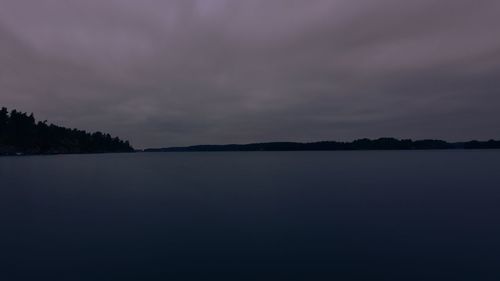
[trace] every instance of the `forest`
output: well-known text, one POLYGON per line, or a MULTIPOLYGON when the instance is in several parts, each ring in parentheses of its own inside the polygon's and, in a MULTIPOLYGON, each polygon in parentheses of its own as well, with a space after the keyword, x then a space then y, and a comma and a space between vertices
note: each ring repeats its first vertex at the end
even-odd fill
POLYGON ((183 147, 173 147, 153 149, 146 149, 145 152, 198 152, 221 151, 324 151, 353 150, 437 150, 460 149, 500 149, 500 141, 493 140, 485 141, 451 142, 430 139, 424 140, 419 140, 388 138, 373 139, 360 139, 350 142, 326 141, 309 143, 287 142, 272 142, 247 144, 209 145, 202 145, 183 147))
POLYGON ((70 154, 93 153, 124 152, 130 152, 135 151, 129 142, 101 132, 90 133, 82 130, 65 128, 51 124, 47 124, 47 121, 41 122, 36 120, 33 114, 29 114, 15 110, 10 111, 5 107, 0 110, 0 155, 25 155, 48 154, 70 154))

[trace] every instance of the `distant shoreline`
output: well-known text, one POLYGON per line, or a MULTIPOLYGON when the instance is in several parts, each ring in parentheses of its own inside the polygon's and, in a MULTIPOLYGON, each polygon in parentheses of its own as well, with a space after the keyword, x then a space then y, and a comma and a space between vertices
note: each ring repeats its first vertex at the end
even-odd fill
POLYGON ((263 143, 241 144, 211 145, 200 145, 181 147, 151 148, 142 150, 142 152, 212 152, 235 151, 356 151, 379 150, 455 150, 462 149, 466 150, 471 149, 500 149, 500 141, 494 140, 484 141, 450 142, 430 139, 424 140, 419 140, 388 138, 381 138, 377 139, 361 139, 350 142, 324 141, 307 143, 295 142, 269 142, 263 143))

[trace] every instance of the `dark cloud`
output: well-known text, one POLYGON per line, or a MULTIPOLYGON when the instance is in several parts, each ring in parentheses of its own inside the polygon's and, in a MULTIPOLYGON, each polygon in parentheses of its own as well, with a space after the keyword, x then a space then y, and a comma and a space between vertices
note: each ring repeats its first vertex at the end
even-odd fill
POLYGON ((484 0, 403 1, 399 0, 170 0, 44 0, 0 0, 0 104, 34 112, 40 117, 68 126, 107 131, 131 140, 137 147, 279 140, 351 139, 361 137, 394 136, 398 137, 459 139, 480 138, 499 138, 500 38, 496 27, 500 25, 500 2, 484 0))

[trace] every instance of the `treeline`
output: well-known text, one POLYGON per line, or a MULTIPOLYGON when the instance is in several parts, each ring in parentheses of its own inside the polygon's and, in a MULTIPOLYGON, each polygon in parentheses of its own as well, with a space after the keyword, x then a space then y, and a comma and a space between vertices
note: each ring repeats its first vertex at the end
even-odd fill
POLYGON ((381 138, 376 140, 366 139, 361 139, 350 142, 345 142, 327 141, 310 143, 282 142, 257 143, 240 145, 236 144, 224 145, 203 145, 184 147, 175 147, 155 149, 146 149, 145 152, 193 152, 216 151, 330 151, 353 150, 421 150, 444 149, 500 149, 500 141, 491 140, 485 142, 475 141, 455 143, 451 143, 441 140, 415 140, 407 139, 401 140, 393 138, 381 138))
POLYGON ((131 152, 133 149, 128 141, 124 141, 118 138, 100 132, 92 133, 75 129, 70 129, 43 122, 37 122, 32 114, 28 114, 14 110, 9 112, 5 107, 0 110, 0 155, 31 154, 58 154, 81 153, 131 152))

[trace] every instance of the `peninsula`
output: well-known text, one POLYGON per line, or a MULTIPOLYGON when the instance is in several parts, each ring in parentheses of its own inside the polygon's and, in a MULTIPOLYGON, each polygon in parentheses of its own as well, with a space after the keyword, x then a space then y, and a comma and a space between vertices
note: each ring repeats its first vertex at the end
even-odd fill
POLYGON ((46 122, 37 122, 32 114, 23 113, 16 110, 8 111, 6 107, 0 110, 0 155, 26 155, 49 154, 71 154, 94 153, 125 152, 132 152, 134 150, 128 141, 124 141, 116 137, 101 132, 89 133, 83 130, 71 129, 50 124, 46 122))

